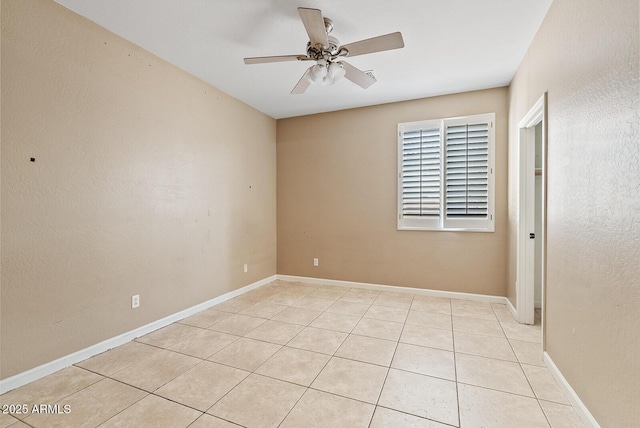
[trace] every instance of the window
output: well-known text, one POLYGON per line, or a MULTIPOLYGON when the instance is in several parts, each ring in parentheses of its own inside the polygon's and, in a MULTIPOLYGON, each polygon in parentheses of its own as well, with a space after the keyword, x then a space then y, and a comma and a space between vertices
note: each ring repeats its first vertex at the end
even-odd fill
POLYGON ((399 169, 398 192, 398 230, 447 230, 494 231, 494 183, 493 164, 495 140, 494 131, 495 113, 463 117, 398 124, 398 159, 399 169))

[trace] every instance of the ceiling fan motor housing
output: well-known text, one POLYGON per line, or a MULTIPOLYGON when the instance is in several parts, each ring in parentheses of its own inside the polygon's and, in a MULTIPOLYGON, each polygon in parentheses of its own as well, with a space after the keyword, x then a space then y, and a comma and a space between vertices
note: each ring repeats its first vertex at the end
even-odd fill
POLYGON ((340 44, 338 39, 332 36, 328 36, 329 45, 327 47, 313 46, 310 41, 307 44, 307 53, 308 57, 316 60, 324 58, 332 57, 338 54, 339 50, 340 44))

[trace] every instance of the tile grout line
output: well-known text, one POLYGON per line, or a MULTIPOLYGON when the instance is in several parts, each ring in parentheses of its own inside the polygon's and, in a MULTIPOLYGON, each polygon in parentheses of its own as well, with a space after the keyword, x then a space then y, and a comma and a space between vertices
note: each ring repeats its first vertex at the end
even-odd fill
POLYGON ((460 383, 458 379, 457 358, 456 343, 455 336, 455 332, 453 326, 453 308, 451 304, 451 321, 452 343, 453 348, 454 370, 455 386, 456 390, 457 408, 458 422, 458 426, 461 426, 462 424, 460 405, 460 394, 459 385, 460 383))
MULTIPOLYGON (((69 367, 75 367, 82 370, 101 376, 103 378, 94 382, 83 387, 78 390, 59 398, 58 401, 61 401, 67 399, 80 392, 102 381, 107 378, 106 376, 76 365, 77 364, 73 364, 69 367)), ((26 419, 33 415, 33 412, 23 419, 17 418, 12 414, 8 414, 16 419, 16 420, 26 424, 31 427, 33 426, 25 422, 26 419)))
MULTIPOLYGON (((399 410, 389 407, 382 405, 378 405, 375 407, 378 407, 389 410, 406 415, 421 419, 429 422, 433 422, 448 427, 456 428, 460 428, 459 425, 452 425, 449 423, 440 421, 426 417, 406 412, 406 411, 399 410)), ((398 427, 393 427, 396 428, 400 428, 398 427)))
POLYGON ((369 422, 369 428, 370 428, 372 422, 375 415, 376 410, 379 405, 380 399, 384 390, 391 368, 393 364, 398 347, 408 318, 415 295, 412 295, 411 303, 410 303, 408 312, 402 325, 402 328, 396 342, 393 354, 389 363, 389 367, 387 368, 387 372, 381 388, 377 398, 373 413, 369 422))
POLYGON ((525 372, 519 359, 504 329, 503 324, 497 316, 495 308, 491 306, 497 319, 501 329, 506 338, 510 348, 516 358, 518 365, 530 388, 533 394, 537 404, 545 419, 550 428, 552 427, 551 422, 548 417, 542 406, 538 397, 528 377, 525 372))
MULTIPOLYGON (((119 383, 146 393, 146 395, 135 401, 129 405, 112 415, 107 419, 99 423, 96 428, 104 424, 115 417, 124 412, 136 404, 140 402, 151 395, 158 396, 151 392, 139 387, 111 377, 109 376, 102 375, 106 378, 119 383)), ((177 404, 183 405, 181 402, 177 404)))

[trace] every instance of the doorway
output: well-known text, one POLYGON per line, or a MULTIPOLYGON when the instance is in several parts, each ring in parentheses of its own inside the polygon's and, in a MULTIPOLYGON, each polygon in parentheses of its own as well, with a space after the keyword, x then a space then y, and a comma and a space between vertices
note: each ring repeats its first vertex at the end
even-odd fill
POLYGON ((547 150, 546 137, 547 133, 546 112, 547 100, 545 92, 519 123, 519 139, 518 143, 519 157, 518 213, 516 313, 518 322, 526 324, 535 324, 537 309, 541 322, 544 320, 546 250, 545 240, 546 234, 546 224, 547 150))

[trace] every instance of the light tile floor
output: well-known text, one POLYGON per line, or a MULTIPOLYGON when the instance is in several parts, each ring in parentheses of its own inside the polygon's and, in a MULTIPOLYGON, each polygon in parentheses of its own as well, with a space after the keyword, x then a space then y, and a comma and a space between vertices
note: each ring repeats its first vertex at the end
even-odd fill
POLYGON ((2 405, 27 404, 27 414, 0 414, 0 427, 99 427, 284 428, 351 428, 538 427, 579 427, 583 425, 541 359, 540 325, 519 326, 504 305, 386 292, 289 282, 279 280, 0 396, 2 405), (33 413, 33 404, 59 404, 59 413, 33 413))

